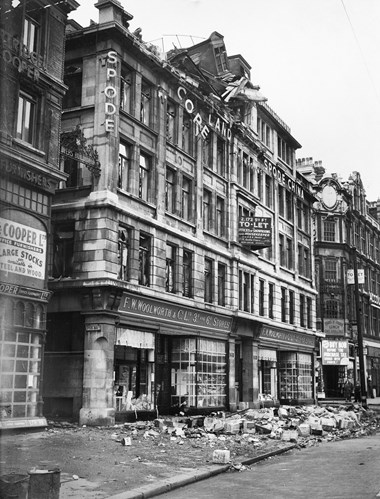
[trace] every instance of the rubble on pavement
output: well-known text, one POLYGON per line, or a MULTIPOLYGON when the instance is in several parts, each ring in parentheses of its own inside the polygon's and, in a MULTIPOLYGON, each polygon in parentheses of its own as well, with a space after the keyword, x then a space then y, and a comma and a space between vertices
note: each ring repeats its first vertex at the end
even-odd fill
MULTIPOLYGON (((120 445, 133 447, 134 442, 143 440, 161 448, 161 453, 172 452, 173 445, 190 445, 201 450, 208 448, 214 453, 212 462, 222 464, 229 462, 235 470, 237 465, 231 462, 242 462, 259 449, 265 452, 266 447, 273 447, 276 441, 279 448, 292 444, 300 448, 312 446, 322 442, 326 442, 349 438, 357 438, 375 433, 380 427, 379 417, 371 410, 364 409, 360 404, 351 404, 346 406, 282 406, 278 408, 247 409, 233 413, 218 412, 207 416, 177 416, 159 417, 153 421, 140 421, 117 424, 107 430, 112 429, 111 439, 120 445)), ((49 431, 54 431, 54 427, 63 428, 76 427, 69 423, 51 423, 49 431)), ((104 426, 98 428, 105 430, 104 426)), ((80 427, 76 426, 79 432, 80 427)))

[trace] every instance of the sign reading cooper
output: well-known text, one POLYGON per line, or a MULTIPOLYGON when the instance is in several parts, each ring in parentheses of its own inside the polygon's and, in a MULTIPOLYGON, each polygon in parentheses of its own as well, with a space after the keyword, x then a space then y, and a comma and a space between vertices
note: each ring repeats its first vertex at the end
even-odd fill
POLYGON ((43 280, 45 276, 46 248, 46 232, 6 219, 0 217, 0 271, 7 273, 12 273, 43 280))
POLYGON ((157 318, 163 321, 173 322, 190 325, 200 328, 204 328, 230 332, 232 325, 232 318, 218 316, 217 314, 210 313, 162 302, 149 298, 137 297, 124 292, 118 311, 124 311, 133 314, 157 318))
POLYGON ((348 365, 349 361, 349 345, 347 340, 322 340, 321 344, 322 350, 322 365, 348 365))
POLYGON ((238 231, 239 241, 241 244, 256 248, 261 248, 270 247, 272 243, 271 217, 248 217, 244 216, 239 218, 239 224, 238 231))

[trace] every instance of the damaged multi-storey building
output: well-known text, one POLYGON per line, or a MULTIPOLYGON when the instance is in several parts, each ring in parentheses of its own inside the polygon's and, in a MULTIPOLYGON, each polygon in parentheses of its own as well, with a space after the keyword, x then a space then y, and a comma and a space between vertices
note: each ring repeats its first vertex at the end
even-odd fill
POLYGON ((314 200, 308 180, 296 171, 295 152, 300 146, 287 125, 276 115, 251 79, 251 67, 241 55, 228 56, 223 36, 216 32, 203 42, 164 55, 128 28, 132 17, 116 0, 101 0, 95 5, 99 11, 99 22, 84 28, 71 20, 66 35, 65 83, 68 87, 62 120, 61 167, 67 175, 54 199, 49 289, 54 292, 49 306, 45 366, 44 398, 46 414, 77 417, 82 424, 111 424, 117 420, 183 411, 198 413, 279 404, 314 403, 315 395, 316 330, 311 207, 314 200))

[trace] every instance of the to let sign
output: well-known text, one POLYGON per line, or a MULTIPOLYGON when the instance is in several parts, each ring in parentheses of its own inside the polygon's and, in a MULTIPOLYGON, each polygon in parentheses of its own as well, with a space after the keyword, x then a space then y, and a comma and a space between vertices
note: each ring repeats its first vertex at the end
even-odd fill
MULTIPOLYGON (((355 284, 355 276, 354 269, 348 269, 347 272, 347 284, 355 284)), ((364 284, 365 280, 364 273, 364 269, 359 269, 357 270, 358 284, 364 284)))
POLYGON ((272 243, 272 220, 268 217, 240 217, 238 230, 239 242, 243 245, 249 246, 257 249, 260 248, 270 247, 272 243))

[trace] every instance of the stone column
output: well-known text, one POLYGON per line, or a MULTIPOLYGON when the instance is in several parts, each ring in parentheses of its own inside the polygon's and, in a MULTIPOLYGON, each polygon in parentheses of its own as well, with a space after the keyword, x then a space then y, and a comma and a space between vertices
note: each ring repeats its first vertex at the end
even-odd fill
POLYGON ((85 322, 84 368, 83 377, 83 405, 80 411, 79 418, 79 423, 94 426, 102 425, 106 426, 115 424, 115 415, 113 385, 114 353, 115 338, 116 334, 115 321, 115 317, 111 315, 100 314, 87 316, 85 322))

